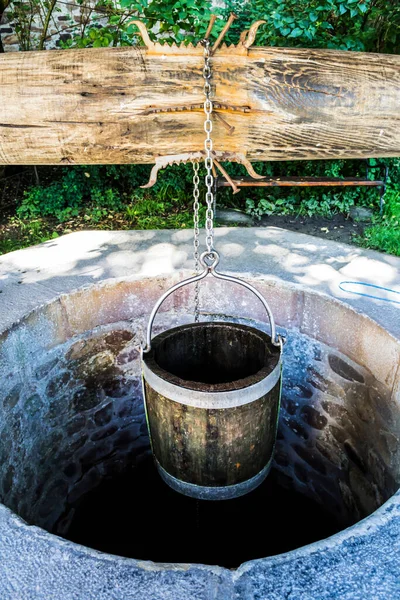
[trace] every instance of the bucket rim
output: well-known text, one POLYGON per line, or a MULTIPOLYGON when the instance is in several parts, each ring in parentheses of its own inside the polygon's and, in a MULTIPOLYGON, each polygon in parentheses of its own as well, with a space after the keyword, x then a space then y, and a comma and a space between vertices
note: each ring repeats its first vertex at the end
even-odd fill
POLYGON ((202 408, 226 408, 243 405, 261 398, 267 394, 279 381, 281 373, 281 350, 272 344, 271 337, 265 332, 245 324, 220 321, 210 321, 212 322, 191 323, 172 328, 159 334, 153 338, 151 351, 142 355, 142 372, 144 379, 153 390, 166 397, 179 403, 202 408), (221 327, 221 326, 235 328, 258 336, 263 342, 267 344, 274 358, 273 367, 265 365, 254 374, 244 378, 225 383, 211 384, 185 380, 167 371, 158 365, 154 357, 155 350, 166 338, 187 329, 221 327))

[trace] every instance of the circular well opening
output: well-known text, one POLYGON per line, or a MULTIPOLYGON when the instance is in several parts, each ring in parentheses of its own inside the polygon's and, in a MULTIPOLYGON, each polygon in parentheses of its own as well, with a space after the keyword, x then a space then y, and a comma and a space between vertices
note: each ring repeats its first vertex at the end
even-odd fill
MULTIPOLYGON (((222 502, 200 502, 177 494, 161 481, 152 463, 141 391, 137 323, 117 320, 85 331, 44 349, 35 321, 47 335, 50 328, 43 312, 34 321, 28 317, 3 335, 0 358, 0 500, 29 523, 73 541, 118 555, 163 562, 197 562, 234 568, 246 560, 277 554, 322 539, 370 515, 395 493, 400 485, 399 440, 400 410, 384 380, 378 380, 368 368, 368 354, 362 365, 337 350, 291 328, 284 352, 282 403, 273 469, 264 484, 246 497, 222 502)), ((172 322, 174 315, 164 314, 166 324, 172 322)), ((370 319, 365 319, 365 328, 374 326, 370 319)), ((92 300, 85 296, 85 306, 92 300)))

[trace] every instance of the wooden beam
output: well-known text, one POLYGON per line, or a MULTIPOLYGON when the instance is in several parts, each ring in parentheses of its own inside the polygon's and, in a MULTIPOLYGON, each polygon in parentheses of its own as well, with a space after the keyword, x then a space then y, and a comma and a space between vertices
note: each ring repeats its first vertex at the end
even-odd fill
MULTIPOLYGON (((158 156, 197 152, 203 149, 204 138, 202 104, 202 48, 184 48, 107 48, 11 53, 0 56, 0 164, 58 164, 153 163, 158 156)), ((250 161, 305 159, 354 158, 400 156, 400 56, 311 49, 253 48, 240 51, 222 45, 212 58, 213 78, 213 94, 225 123, 215 118, 213 123, 214 148, 225 153, 243 153, 250 161)))

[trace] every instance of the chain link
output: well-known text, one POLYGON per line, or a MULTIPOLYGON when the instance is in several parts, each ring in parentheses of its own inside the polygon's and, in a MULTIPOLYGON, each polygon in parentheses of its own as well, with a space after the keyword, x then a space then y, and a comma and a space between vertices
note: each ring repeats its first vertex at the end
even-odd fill
MULTIPOLYGON (((194 240, 193 244, 194 246, 194 253, 193 253, 195 265, 195 270, 196 276, 200 271, 199 236, 200 232, 199 225, 199 210, 200 206, 199 201, 199 162, 193 162, 193 169, 194 173, 193 178, 193 208, 194 240)), ((200 287, 199 282, 196 282, 195 289, 194 310, 195 322, 199 322, 200 287)))
POLYGON ((213 146, 211 135, 213 129, 211 117, 213 109, 213 105, 210 98, 211 92, 210 41, 206 39, 202 41, 204 48, 204 66, 203 70, 205 99, 204 104, 204 111, 206 118, 204 124, 204 130, 206 134, 206 138, 204 144, 206 154, 205 161, 206 174, 205 178, 206 192, 205 201, 206 199, 206 219, 205 223, 207 252, 212 253, 213 249, 214 239, 213 223, 214 217, 214 203, 213 186, 214 182, 213 171, 213 160, 212 156, 213 146))
MULTIPOLYGON (((203 69, 204 85, 203 89, 205 97, 204 106, 205 119, 204 124, 204 130, 206 134, 204 145, 206 155, 205 159, 206 177, 205 175, 206 194, 205 198, 206 202, 205 228, 206 232, 206 246, 209 253, 213 253, 214 235, 213 227, 214 213, 214 200, 213 187, 214 183, 213 170, 213 160, 212 156, 213 144, 211 137, 212 129, 212 123, 211 116, 213 109, 213 105, 210 98, 211 92, 211 88, 210 43, 208 39, 204 39, 202 43, 204 47, 204 65, 203 69)), ((194 258, 196 274, 200 273, 199 233, 199 211, 200 207, 199 200, 199 163, 193 161, 193 198, 194 250, 193 254, 194 258)), ((198 281, 195 288, 194 309, 195 322, 199 322, 200 288, 198 281)))

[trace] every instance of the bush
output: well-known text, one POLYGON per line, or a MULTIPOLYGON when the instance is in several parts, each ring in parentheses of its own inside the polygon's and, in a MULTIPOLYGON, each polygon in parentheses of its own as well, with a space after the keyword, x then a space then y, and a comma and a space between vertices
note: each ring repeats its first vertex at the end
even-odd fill
POLYGON ((149 192, 138 187, 148 181, 150 169, 149 165, 139 165, 73 166, 60 168, 58 179, 47 186, 34 186, 25 191, 22 202, 17 209, 18 218, 29 219, 40 217, 51 217, 62 223, 83 213, 93 222, 99 221, 110 213, 123 212, 132 223, 140 222, 142 228, 149 228, 151 222, 155 226, 160 226, 160 220, 169 217, 170 226, 180 226, 189 222, 192 218, 189 210, 192 203, 192 165, 188 164, 166 171, 160 176, 159 181, 149 192))
POLYGON ((107 177, 101 176, 101 170, 95 167, 75 167, 73 168, 62 168, 60 179, 45 187, 36 186, 26 191, 22 203, 17 210, 17 215, 21 218, 30 218, 40 216, 47 216, 54 217, 61 222, 78 215, 80 210, 86 205, 89 209, 96 207, 116 210, 120 208, 122 204, 119 192, 111 184, 107 177))
POLYGON ((230 0, 225 7, 227 12, 233 10, 239 17, 229 34, 231 40, 256 20, 261 19, 266 20, 266 25, 261 28, 257 36, 258 45, 297 47, 316 47, 349 50, 398 53, 400 48, 400 5, 396 0, 257 0, 248 3, 238 0, 230 0))
MULTIPOLYGON (((59 179, 46 186, 35 186, 26 191, 22 202, 16 211, 19 218, 52 217, 63 223, 84 211, 93 222, 101 220, 107 213, 130 210, 130 216, 135 215, 140 218, 143 228, 151 215, 159 220, 161 214, 175 213, 184 210, 187 214, 182 222, 188 223, 191 217, 193 172, 191 163, 160 171, 157 184, 149 190, 143 190, 138 187, 147 181, 150 169, 148 165, 74 166, 60 168, 59 179)), ((263 215, 296 213, 302 215, 316 215, 327 216, 340 212, 346 214, 355 203, 378 208, 378 197, 375 189, 333 188, 275 188, 267 189, 257 188, 242 190, 240 194, 232 196, 231 189, 220 189, 218 196, 220 206, 232 206, 241 209, 258 218, 263 215)), ((258 172, 267 176, 333 176, 340 177, 365 175, 366 162, 362 161, 341 161, 312 161, 260 163, 254 165, 258 172)), ((232 176, 240 177, 245 174, 244 167, 232 162, 228 167, 232 176)))

